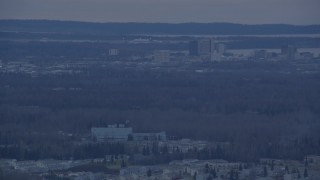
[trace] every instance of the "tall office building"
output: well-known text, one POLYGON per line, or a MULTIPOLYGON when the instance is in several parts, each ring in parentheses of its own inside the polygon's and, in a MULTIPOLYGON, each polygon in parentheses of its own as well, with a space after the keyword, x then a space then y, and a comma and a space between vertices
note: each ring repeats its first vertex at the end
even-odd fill
POLYGON ((192 56, 199 56, 203 59, 206 59, 214 61, 219 61, 221 60, 221 56, 225 53, 226 49, 226 48, 225 44, 221 43, 216 43, 215 40, 211 39, 199 39, 201 40, 194 41, 190 41, 189 46, 189 55, 192 56))
POLYGON ((189 44, 189 55, 192 56, 198 56, 199 55, 198 52, 198 41, 194 40, 195 41, 190 41, 189 44))
POLYGON ((211 40, 211 51, 210 49, 211 53, 217 52, 216 51, 217 45, 215 40, 211 40))
POLYGON ((203 40, 199 40, 198 43, 198 52, 200 56, 203 55, 210 55, 211 51, 211 39, 201 39, 203 40))
POLYGON ((290 45, 283 47, 281 50, 281 55, 287 60, 294 60, 296 55, 297 55, 297 47, 296 47, 292 45, 290 45))

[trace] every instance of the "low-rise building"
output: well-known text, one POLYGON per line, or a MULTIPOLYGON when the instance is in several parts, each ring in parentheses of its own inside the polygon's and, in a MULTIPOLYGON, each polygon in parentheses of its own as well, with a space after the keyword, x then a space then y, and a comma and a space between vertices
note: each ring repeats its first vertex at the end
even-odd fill
POLYGON ((111 141, 124 141, 128 140, 128 137, 131 133, 132 135, 132 127, 125 127, 124 125, 120 124, 116 124, 114 125, 110 125, 107 127, 92 127, 91 130, 92 137, 98 142, 111 141))
POLYGON ((165 141, 166 139, 166 134, 165 132, 162 132, 158 133, 133 133, 132 136, 134 141, 165 141))

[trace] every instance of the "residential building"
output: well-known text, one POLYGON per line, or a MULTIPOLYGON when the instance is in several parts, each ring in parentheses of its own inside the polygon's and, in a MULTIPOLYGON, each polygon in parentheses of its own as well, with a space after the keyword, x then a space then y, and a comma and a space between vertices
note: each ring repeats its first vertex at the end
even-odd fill
POLYGON ((192 41, 190 41, 189 44, 189 56, 198 56, 199 55, 198 50, 198 41, 194 40, 192 41))

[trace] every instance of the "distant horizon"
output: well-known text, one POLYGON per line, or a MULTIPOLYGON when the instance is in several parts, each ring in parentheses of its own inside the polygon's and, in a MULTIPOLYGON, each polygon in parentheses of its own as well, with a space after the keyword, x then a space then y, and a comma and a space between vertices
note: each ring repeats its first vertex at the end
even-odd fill
POLYGON ((320 23, 316 24, 299 24, 281 23, 249 23, 229 22, 220 21, 206 22, 195 22, 191 21, 179 22, 166 22, 158 21, 160 22, 142 21, 92 21, 80 20, 76 20, 52 19, 26 19, 28 18, 22 19, 16 19, 0 18, 0 21, 49 21, 68 22, 88 23, 106 24, 111 23, 117 23, 121 24, 130 23, 152 24, 227 24, 246 25, 280 25, 299 26, 316 26, 320 25, 320 23))

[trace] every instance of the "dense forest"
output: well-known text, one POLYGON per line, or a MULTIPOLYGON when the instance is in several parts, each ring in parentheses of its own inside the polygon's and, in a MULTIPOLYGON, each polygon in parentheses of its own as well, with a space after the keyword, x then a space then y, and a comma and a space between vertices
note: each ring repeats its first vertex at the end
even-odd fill
MULTIPOLYGON (((92 126, 102 126, 112 123, 130 121, 130 125, 138 132, 147 132, 166 131, 169 135, 184 138, 202 139, 217 142, 228 142, 233 145, 225 149, 222 157, 235 160, 252 160, 259 157, 268 157, 301 159, 304 155, 320 153, 319 119, 320 115, 320 77, 318 73, 308 74, 294 71, 282 63, 242 62, 244 63, 229 62, 225 63, 194 64, 194 68, 204 66, 215 70, 213 72, 203 73, 176 71, 168 71, 163 68, 158 70, 126 68, 119 66, 98 64, 81 68, 82 73, 76 73, 57 75, 48 74, 35 77, 25 73, 0 73, 0 124, 0 144, 3 157, 26 158, 66 158, 77 152, 81 152, 83 147, 74 146, 72 142, 88 136, 92 126)), ((90 153, 85 153, 86 157, 91 157, 90 153)), ((114 152, 110 150, 104 152, 114 152)))
MULTIPOLYGON (((167 155, 163 149, 155 148, 149 152, 155 158, 142 163, 156 162, 164 159, 167 161, 184 157, 201 159, 210 158, 219 158, 235 161, 254 161, 261 157, 296 159, 301 159, 306 155, 320 153, 320 84, 319 63, 317 59, 294 61, 266 61, 258 60, 220 62, 192 61, 183 55, 171 62, 161 63, 152 61, 152 55, 155 50, 166 49, 176 53, 187 52, 189 41, 197 38, 184 36, 178 37, 156 37, 124 35, 111 36, 107 34, 91 32, 90 28, 105 31, 107 27, 112 31, 130 26, 133 33, 138 33, 142 27, 151 33, 149 28, 173 26, 178 30, 189 24, 90 24, 75 22, 37 21, 4 21, 0 22, 0 31, 24 31, 22 32, 0 32, 0 158, 33 159, 53 158, 58 159, 77 159, 103 157, 104 154, 134 153, 121 144, 108 144, 84 143, 90 141, 90 129, 94 126, 106 126, 107 124, 129 122, 135 132, 154 132, 167 131, 168 137, 185 138, 230 144, 228 146, 210 147, 202 151, 192 151, 187 153, 175 152, 175 155, 167 155), (129 42, 137 38, 148 38, 158 42, 143 44, 133 44, 129 42), (120 56, 110 57, 107 51, 111 48, 120 49, 120 56), (76 31, 68 35, 68 30, 89 25, 78 31, 89 30, 84 34, 76 31), (54 33, 46 33, 51 29, 54 33), (43 24, 38 29, 38 23, 43 24), (163 155, 167 157, 158 158, 163 155)), ((254 48, 278 48, 290 44, 299 48, 320 47, 319 37, 280 37, 235 36, 231 37, 216 37, 217 41, 225 43, 229 49, 254 48)), ((318 32, 318 26, 297 26, 277 25, 276 32, 280 33, 280 29, 293 28, 286 33, 292 33, 305 28, 304 33, 318 32)), ((256 29, 260 34, 271 33, 258 30, 273 25, 250 26, 227 24, 198 24, 202 26, 227 26, 256 29)))
POLYGON ((183 34, 188 35, 202 34, 225 35, 246 35, 287 34, 316 34, 320 33, 320 25, 307 25, 303 26, 278 24, 249 25, 226 23, 182 23, 178 24, 160 23, 92 23, 86 22, 64 21, 36 20, 0 20, 0 31, 44 32, 57 32, 59 33, 64 32, 80 34, 109 34, 113 35, 118 34, 183 34))

